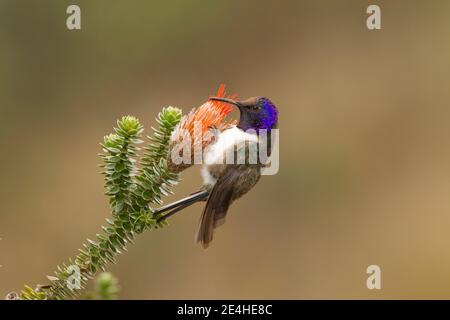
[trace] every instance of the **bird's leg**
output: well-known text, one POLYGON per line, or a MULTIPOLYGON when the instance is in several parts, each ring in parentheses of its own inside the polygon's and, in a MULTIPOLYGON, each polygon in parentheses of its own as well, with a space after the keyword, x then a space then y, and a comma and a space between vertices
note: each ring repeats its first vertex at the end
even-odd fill
POLYGON ((177 207, 174 209, 164 214, 158 218, 157 219, 157 220, 155 221, 160 222, 164 220, 165 220, 176 213, 195 203, 196 202, 189 202, 191 203, 186 203, 177 207))
POLYGON ((196 192, 184 198, 174 202, 166 205, 154 210, 154 214, 160 214, 165 212, 170 211, 169 213, 158 218, 158 221, 165 219, 170 216, 179 211, 199 201, 205 200, 208 196, 209 195, 209 191, 203 190, 196 192))

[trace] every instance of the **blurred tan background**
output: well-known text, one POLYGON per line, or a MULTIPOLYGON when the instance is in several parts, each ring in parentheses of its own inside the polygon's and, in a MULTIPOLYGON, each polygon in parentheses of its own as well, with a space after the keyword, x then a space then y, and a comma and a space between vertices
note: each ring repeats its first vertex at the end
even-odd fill
MULTIPOLYGON (((212 246, 206 251, 192 241, 202 207, 198 204, 172 219, 170 228, 143 233, 111 269, 119 279, 123 299, 218 298, 325 298, 450 298, 450 89, 450 1, 183 1, 24 1, 0 0, 0 178, 0 298, 26 284, 46 283, 45 275, 52 273, 56 265, 72 257, 85 238, 94 236, 110 213, 98 167, 99 142, 122 114, 138 115, 148 131, 158 110, 167 105, 181 106, 184 111, 201 104, 223 82, 241 97, 260 95, 269 96, 280 108, 280 174, 263 178, 247 196, 233 205, 226 224, 216 232, 212 246), (65 22, 67 5, 77 3, 82 9, 82 31, 67 31, 65 22), (374 2, 382 7, 382 31, 369 31, 366 27, 366 7, 374 2), (366 267, 372 264, 381 265, 382 290, 366 289, 366 267)), ((169 202, 197 189, 201 181, 197 167, 188 170, 169 202)))

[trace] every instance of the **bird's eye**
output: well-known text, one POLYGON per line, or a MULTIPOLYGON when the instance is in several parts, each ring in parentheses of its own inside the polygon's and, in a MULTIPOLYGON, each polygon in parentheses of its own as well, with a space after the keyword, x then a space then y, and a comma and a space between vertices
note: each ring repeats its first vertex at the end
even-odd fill
POLYGON ((251 107, 253 108, 251 109, 255 110, 259 110, 261 108, 257 105, 255 105, 251 107))

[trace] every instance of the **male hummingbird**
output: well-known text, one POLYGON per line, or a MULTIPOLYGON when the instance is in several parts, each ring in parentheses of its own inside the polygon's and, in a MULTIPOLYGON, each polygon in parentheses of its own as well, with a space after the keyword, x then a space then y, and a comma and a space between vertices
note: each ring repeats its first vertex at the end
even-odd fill
POLYGON ((204 159, 205 163, 201 171, 203 182, 201 190, 180 200, 157 209, 155 213, 165 213, 158 220, 165 219, 177 212, 199 201, 207 201, 201 217, 196 237, 196 241, 200 243, 206 248, 212 240, 214 229, 224 223, 226 214, 232 202, 245 194, 258 182, 261 175, 261 170, 265 164, 260 159, 254 164, 248 163, 248 154, 244 153, 247 157, 245 163, 222 163, 216 159, 223 159, 226 154, 232 153, 237 154, 240 145, 248 146, 251 142, 259 148, 262 141, 259 134, 263 129, 267 134, 267 156, 271 151, 271 130, 277 128, 278 114, 277 107, 266 97, 255 97, 240 101, 219 97, 213 97, 209 99, 234 105, 240 110, 240 118, 238 124, 216 134, 214 142, 204 151, 204 159))

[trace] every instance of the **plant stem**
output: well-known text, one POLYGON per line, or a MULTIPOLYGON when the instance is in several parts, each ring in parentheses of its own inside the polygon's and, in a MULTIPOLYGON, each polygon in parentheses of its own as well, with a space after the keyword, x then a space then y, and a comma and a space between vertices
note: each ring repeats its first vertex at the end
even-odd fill
POLYGON ((96 240, 88 240, 84 243, 77 256, 58 266, 54 276, 46 276, 52 283, 48 286, 40 286, 35 289, 25 285, 21 295, 21 299, 59 299, 76 298, 89 280, 93 278, 98 270, 105 271, 109 263, 115 263, 117 256, 126 250, 126 245, 134 241, 135 235, 149 229, 161 227, 168 223, 164 220, 158 221, 159 215, 151 208, 150 204, 158 205, 162 204, 161 197, 171 193, 171 187, 178 182, 178 175, 170 171, 167 166, 168 141, 173 130, 181 119, 181 110, 173 107, 167 107, 160 112, 156 120, 159 125, 158 129, 153 129, 153 136, 149 138, 149 143, 140 162, 140 169, 136 168, 137 144, 143 142, 139 139, 143 129, 137 118, 129 116, 124 117, 118 122, 114 132, 104 138, 102 158, 104 171, 106 194, 110 199, 112 214, 112 219, 107 219, 107 226, 102 227, 103 232, 96 235, 96 240))

